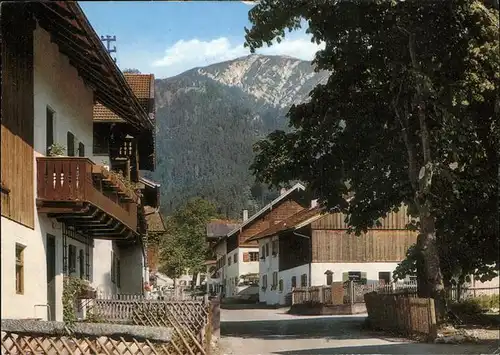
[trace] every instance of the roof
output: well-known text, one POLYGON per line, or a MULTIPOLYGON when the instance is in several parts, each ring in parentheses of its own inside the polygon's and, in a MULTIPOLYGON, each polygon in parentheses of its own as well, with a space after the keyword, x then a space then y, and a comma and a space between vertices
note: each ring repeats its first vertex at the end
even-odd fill
POLYGON ((223 237, 223 236, 227 235, 227 233, 235 228, 240 225, 236 222, 227 220, 228 221, 222 220, 213 220, 207 224, 206 227, 206 236, 209 238, 223 237))
POLYGON ((126 80, 86 17, 83 11, 77 2, 63 1, 50 1, 46 2, 29 2, 30 9, 41 27, 50 33, 53 41, 58 45, 59 51, 67 56, 85 82, 93 88, 96 101, 100 102, 115 114, 139 130, 153 129, 153 124, 147 112, 143 109, 126 80))
POLYGON ((237 232, 246 226, 259 217, 270 208, 279 203, 291 194, 296 191, 305 190, 305 188, 302 184, 298 183, 291 188, 264 207, 245 221, 240 225, 227 234, 226 237, 229 237, 237 232))
MULTIPOLYGON (((154 110, 154 104, 150 106, 150 100, 154 100, 154 74, 146 74, 124 73, 123 75, 142 108, 149 114, 154 110)), ((124 122, 121 117, 100 103, 95 103, 93 110, 93 118, 95 121, 118 122, 124 122)))
POLYGON ((140 182, 146 185, 147 185, 152 188, 158 188, 162 185, 161 184, 154 181, 148 179, 144 177, 140 177, 140 182))
POLYGON ((158 210, 150 206, 144 206, 146 222, 147 222, 148 232, 165 232, 166 229, 163 218, 158 210))
POLYGON ((294 229, 298 229, 313 222, 315 220, 321 217, 324 212, 324 208, 317 205, 316 207, 304 209, 282 221, 255 235, 249 238, 248 241, 253 241, 275 235, 286 230, 294 229))

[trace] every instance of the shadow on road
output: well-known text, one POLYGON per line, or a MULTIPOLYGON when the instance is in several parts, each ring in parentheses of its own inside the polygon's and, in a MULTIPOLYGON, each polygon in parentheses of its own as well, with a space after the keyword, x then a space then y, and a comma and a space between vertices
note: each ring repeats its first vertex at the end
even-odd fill
POLYGON ((361 325, 364 319, 359 317, 344 317, 340 318, 322 317, 316 317, 313 318, 266 320, 232 321, 227 321, 221 322, 221 336, 230 337, 272 339, 296 339, 315 338, 356 339, 372 337, 371 335, 361 331, 361 325))
POLYGON ((330 348, 323 348, 283 351, 275 352, 272 354, 291 355, 310 355, 333 354, 421 354, 492 354, 498 348, 499 344, 498 340, 493 340, 480 344, 464 344, 460 345, 442 344, 413 343, 359 346, 338 347, 330 348))

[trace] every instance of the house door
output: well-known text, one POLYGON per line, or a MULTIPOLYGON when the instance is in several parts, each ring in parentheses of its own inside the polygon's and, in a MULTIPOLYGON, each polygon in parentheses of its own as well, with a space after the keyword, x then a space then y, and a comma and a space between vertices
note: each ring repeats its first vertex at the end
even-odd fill
POLYGON ((48 309, 47 309, 49 321, 55 321, 56 292, 56 253, 56 245, 55 236, 47 234, 46 253, 46 257, 47 279, 47 299, 48 309))

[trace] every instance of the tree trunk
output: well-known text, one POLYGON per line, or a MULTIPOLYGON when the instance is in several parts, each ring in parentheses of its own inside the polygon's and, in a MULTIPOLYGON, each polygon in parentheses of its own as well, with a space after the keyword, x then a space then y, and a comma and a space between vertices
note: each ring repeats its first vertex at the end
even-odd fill
POLYGON ((421 255, 417 262, 417 270, 418 296, 422 298, 433 298, 435 302, 436 316, 437 322, 441 322, 445 319, 447 307, 443 279, 441 271, 437 245, 435 225, 433 217, 424 212, 420 214, 420 233, 417 239, 417 246, 421 255))

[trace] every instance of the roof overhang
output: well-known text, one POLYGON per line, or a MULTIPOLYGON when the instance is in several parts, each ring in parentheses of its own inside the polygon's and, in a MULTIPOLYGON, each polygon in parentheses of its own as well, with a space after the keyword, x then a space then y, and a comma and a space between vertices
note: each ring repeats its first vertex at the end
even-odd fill
MULTIPOLYGON (((239 231, 262 215, 264 213, 283 200, 294 192, 297 191, 303 191, 306 189, 302 184, 298 183, 291 188, 264 207, 240 225, 227 234, 226 238, 231 236, 239 231)), ((252 238, 249 238, 248 241, 252 238)))
POLYGON ((154 126, 149 116, 141 106, 131 89, 122 73, 107 51, 77 2, 69 1, 46 1, 42 2, 31 2, 27 4, 41 27, 50 33, 52 41, 58 45, 60 52, 66 55, 86 84, 94 90, 95 100, 101 103, 139 131, 148 130, 153 130, 154 126))

